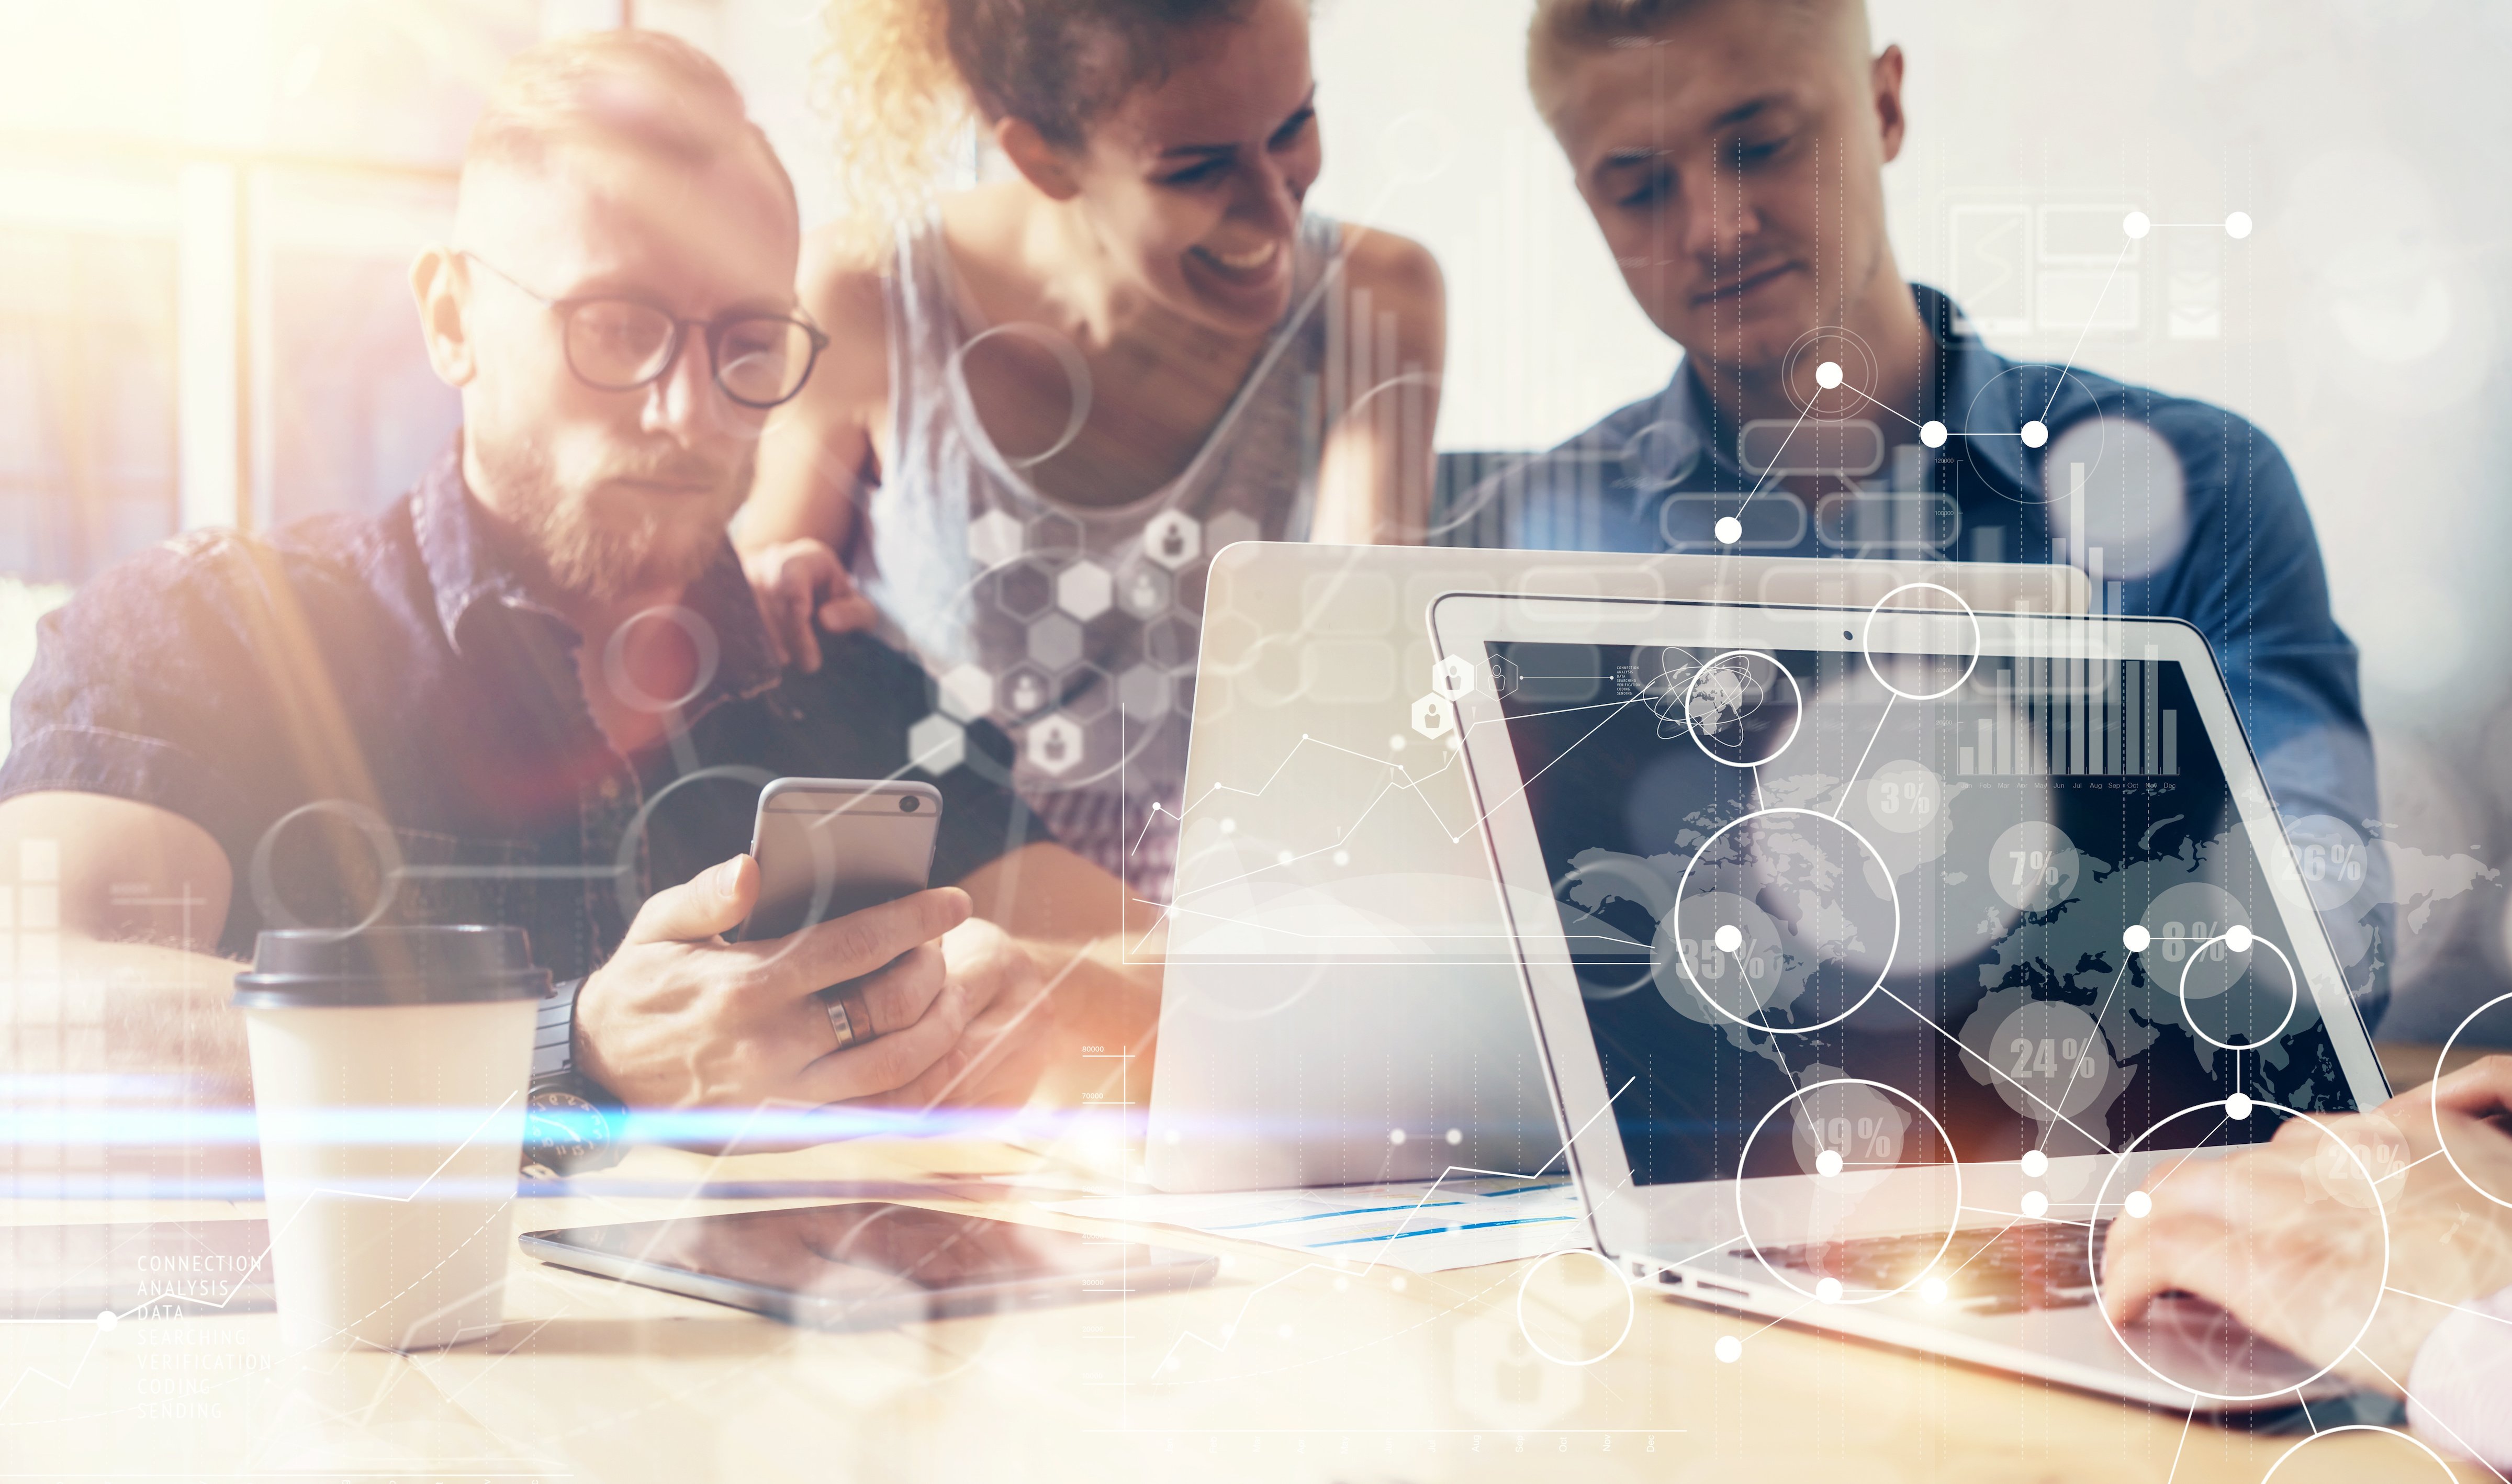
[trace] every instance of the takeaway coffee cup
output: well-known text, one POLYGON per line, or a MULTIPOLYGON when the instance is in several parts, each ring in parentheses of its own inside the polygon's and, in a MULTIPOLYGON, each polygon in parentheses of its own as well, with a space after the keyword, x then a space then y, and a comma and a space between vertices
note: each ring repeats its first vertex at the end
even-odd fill
POLYGON ((246 1016, 282 1339, 292 1349, 369 1346, 401 1351, 446 1346, 493 1330, 501 1316, 537 1001, 551 993, 550 973, 531 967, 526 933, 510 926, 263 931, 252 970, 237 975, 233 1001, 246 1016))

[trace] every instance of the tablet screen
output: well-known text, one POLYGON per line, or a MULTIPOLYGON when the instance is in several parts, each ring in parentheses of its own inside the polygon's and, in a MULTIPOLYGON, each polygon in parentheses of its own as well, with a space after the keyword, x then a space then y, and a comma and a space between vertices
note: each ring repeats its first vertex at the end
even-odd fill
POLYGON ((859 1202, 564 1230, 531 1234, 542 1252, 550 1245, 732 1282, 789 1298, 816 1310, 822 1320, 922 1295, 1148 1269, 1163 1264, 1209 1262, 1196 1255, 944 1211, 880 1202, 859 1202))

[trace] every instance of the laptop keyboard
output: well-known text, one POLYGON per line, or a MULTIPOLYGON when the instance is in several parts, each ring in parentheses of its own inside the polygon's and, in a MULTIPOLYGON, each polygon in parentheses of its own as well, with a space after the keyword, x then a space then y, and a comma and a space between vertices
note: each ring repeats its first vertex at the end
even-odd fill
MULTIPOLYGON (((1948 1245, 1937 1234, 1900 1235, 1761 1249, 1770 1266, 1836 1278, 1851 1291, 1874 1292, 1912 1286, 1931 1274, 1947 1283, 1947 1302, 1973 1313, 1995 1314, 2093 1305, 2098 1300, 2088 1260, 2087 1228, 2081 1224, 2021 1222, 2005 1229, 1957 1230, 1948 1245)), ((2094 1225, 2091 1246, 2097 1260, 2107 1236, 2107 1219, 2094 1225)), ((1744 1247, 1729 1255, 1751 1260, 1755 1250, 1744 1247)))

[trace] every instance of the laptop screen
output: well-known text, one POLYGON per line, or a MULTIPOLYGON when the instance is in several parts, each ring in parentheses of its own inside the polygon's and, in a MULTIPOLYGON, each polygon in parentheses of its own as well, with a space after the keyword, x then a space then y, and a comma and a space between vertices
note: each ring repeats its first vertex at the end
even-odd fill
MULTIPOLYGON (((2178 1111, 2236 1092, 2307 1112, 2351 1110, 2349 1087, 2271 902, 2258 858, 2178 661, 1898 655, 1871 666, 1857 650, 1717 652, 1654 646, 1502 642, 1487 656, 1635 1184, 1809 1173, 1817 1142, 1875 1164, 2016 1159, 2035 1148, 2055 1157, 2118 1149, 2178 1111), (1953 1150, 1901 1102, 1854 1081, 1793 1105, 1827 1133, 1747 1141, 1757 1122, 1795 1090, 1845 1077, 1902 1088, 1938 1117, 1953 1150)), ((2177 1119, 2165 1145, 2267 1138, 2273 1119, 2209 1132, 2207 1119, 2177 1119)))

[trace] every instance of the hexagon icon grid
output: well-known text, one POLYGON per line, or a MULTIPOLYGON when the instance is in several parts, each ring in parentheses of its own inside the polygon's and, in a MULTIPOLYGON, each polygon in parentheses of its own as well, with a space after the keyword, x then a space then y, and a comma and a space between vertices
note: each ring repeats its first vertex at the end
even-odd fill
POLYGON ((1044 710, 1054 701, 1054 690, 1050 679, 1035 665, 1025 662, 1014 667, 1003 679, 1000 691, 1003 711, 1013 718, 1029 718, 1044 710))
POLYGON ((989 511, 970 522, 967 532, 969 554, 983 567, 989 568, 1001 566, 1018 558, 1024 549, 1025 533, 1022 524, 1006 512, 989 511))
POLYGON ((962 721, 972 721, 988 716, 995 708, 996 683, 994 676, 984 668, 973 663, 963 663, 945 673, 937 682, 938 701, 942 713, 962 721))
POLYGON ((1030 657, 1047 670, 1060 673, 1079 663, 1083 652, 1083 634, 1079 624, 1062 613, 1050 613, 1031 623, 1028 630, 1027 644, 1030 657))
POLYGON ((1158 617, 1167 608, 1171 596, 1171 579, 1164 569, 1147 563, 1135 563, 1118 580, 1118 598, 1126 612, 1141 620, 1149 621, 1158 617))
POLYGON ((1421 696, 1411 708, 1411 722, 1414 729, 1424 737, 1435 740, 1453 730, 1454 719, 1449 701, 1434 691, 1421 696))
POLYGON ((1162 511, 1145 524, 1142 542, 1145 555, 1173 571, 1196 560, 1201 552, 1201 530, 1197 521, 1180 511, 1162 511))
POLYGON ((1064 678, 1062 709, 1066 714, 1086 724, 1106 716, 1117 703, 1115 679, 1096 665, 1085 662, 1070 670, 1064 678))
POLYGON ((1028 728, 1025 740, 1027 757, 1032 765, 1051 775, 1062 775, 1080 762, 1083 749, 1082 727, 1061 713, 1045 717, 1028 728))
POLYGON ((1137 664, 1124 672, 1118 682, 1119 702, 1127 716, 1138 721, 1157 719, 1166 714, 1170 708, 1173 696, 1173 685, 1169 672, 1149 664, 1137 664))
POLYGON ((1115 582, 1108 570, 1095 563, 1085 560, 1075 564, 1059 575, 1057 586, 1058 605, 1076 619, 1086 623, 1107 611, 1114 604, 1115 582))
POLYGON ((989 591, 994 605, 1012 618, 1025 622, 1036 619, 1051 611, 1055 605, 1055 582, 1041 564, 1034 560, 1022 560, 999 568, 984 578, 980 590, 989 591))
POLYGON ((962 765, 965 758, 965 730, 959 722, 936 712, 912 724, 907 733, 908 754, 914 764, 929 774, 938 777, 962 765))
POLYGON ((1433 664, 1431 684, 1433 692, 1452 701, 1471 693, 1473 687, 1474 670, 1467 659, 1451 654, 1433 664))

